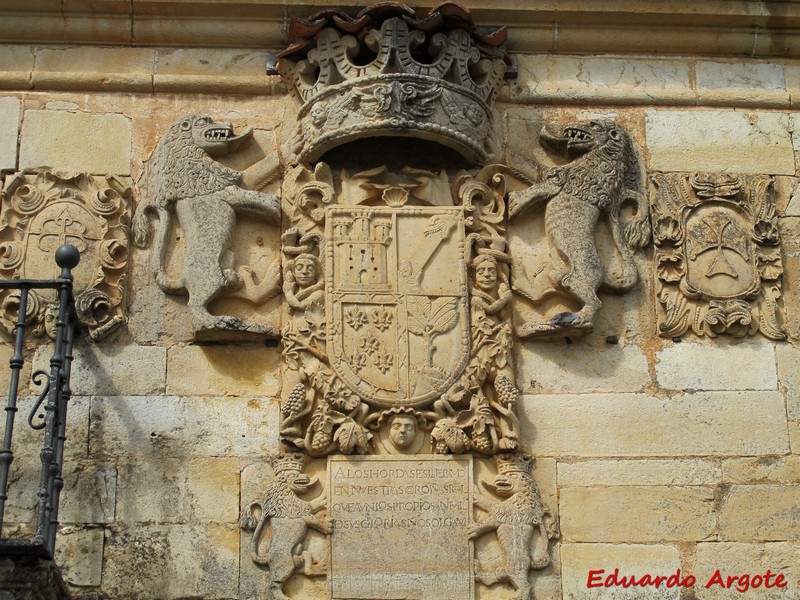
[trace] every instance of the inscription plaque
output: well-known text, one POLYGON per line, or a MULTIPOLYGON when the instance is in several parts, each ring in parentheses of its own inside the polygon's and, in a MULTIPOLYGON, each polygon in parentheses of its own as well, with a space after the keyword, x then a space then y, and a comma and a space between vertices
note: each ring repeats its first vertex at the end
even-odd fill
POLYGON ((463 600, 473 598, 472 553, 468 533, 472 518, 472 456, 434 456, 423 458, 399 457, 359 457, 331 456, 328 465, 329 515, 335 524, 331 538, 331 557, 330 596, 332 600, 463 600))

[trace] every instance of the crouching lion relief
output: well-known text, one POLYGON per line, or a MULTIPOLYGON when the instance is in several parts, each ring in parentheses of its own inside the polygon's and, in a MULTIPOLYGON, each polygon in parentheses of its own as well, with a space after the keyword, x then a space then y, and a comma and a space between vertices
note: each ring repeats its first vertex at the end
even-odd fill
MULTIPOLYGON (((568 162, 546 170, 543 178, 524 190, 509 193, 508 214, 511 221, 521 221, 526 212, 537 207, 544 207, 544 231, 548 246, 531 265, 521 260, 512 282, 514 291, 529 301, 536 317, 522 318, 515 329, 519 336, 560 336, 586 333, 593 330, 595 317, 602 306, 597 291, 621 293, 631 290, 639 280, 634 258, 634 250, 646 246, 651 239, 648 203, 644 192, 643 172, 628 132, 609 119, 597 119, 567 125, 558 133, 553 133, 550 127, 543 128, 539 136, 542 146, 568 162), (601 257, 596 232, 601 219, 607 222, 613 248, 611 256, 601 257)), ((524 244, 534 240, 523 239, 524 244)))
MULTIPOLYGON (((277 336, 278 328, 275 323, 256 323, 231 315, 212 315, 210 304, 220 297, 235 297, 258 306, 280 292, 280 261, 275 259, 256 276, 251 265, 241 265, 235 270, 231 244, 238 215, 247 215, 271 226, 265 229, 265 236, 278 236, 277 228, 280 224, 280 201, 277 196, 245 188, 245 174, 214 160, 236 152, 252 137, 252 129, 235 136, 231 124, 214 122, 211 117, 188 115, 173 123, 163 135, 139 179, 140 201, 133 223, 133 242, 140 247, 148 246, 152 238, 147 216, 156 215, 158 224, 150 263, 157 283, 164 292, 188 296, 188 307, 195 336, 199 340, 224 338, 226 333, 237 335, 277 336), (182 266, 172 265, 177 274, 171 273, 167 266, 176 251, 176 239, 183 239, 182 266), (183 235, 176 235, 175 228, 179 225, 183 235)), ((248 169, 248 184, 264 185, 277 175, 278 163, 273 157, 267 157, 256 168, 248 169)))

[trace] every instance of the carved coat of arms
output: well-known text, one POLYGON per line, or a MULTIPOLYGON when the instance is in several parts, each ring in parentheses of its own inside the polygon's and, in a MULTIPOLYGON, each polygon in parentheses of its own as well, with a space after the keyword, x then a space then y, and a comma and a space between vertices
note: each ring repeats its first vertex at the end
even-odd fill
POLYGON ((331 284, 327 316, 329 353, 332 367, 351 391, 380 406, 419 406, 445 392, 466 365, 469 352, 466 269, 464 258, 464 216, 462 208, 414 207, 405 208, 333 207, 328 210, 326 272, 331 284))

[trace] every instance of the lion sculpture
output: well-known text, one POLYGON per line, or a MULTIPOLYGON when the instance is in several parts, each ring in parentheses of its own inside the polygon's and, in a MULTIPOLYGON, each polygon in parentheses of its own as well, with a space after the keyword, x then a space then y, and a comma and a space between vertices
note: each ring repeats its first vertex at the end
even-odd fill
POLYGON ((242 513, 242 529, 254 531, 251 546, 251 557, 255 564, 269 567, 269 597, 273 600, 288 600, 282 587, 296 570, 301 569, 308 576, 325 574, 326 565, 314 561, 309 551, 305 549, 304 543, 309 527, 326 534, 332 533, 332 522, 317 517, 316 513, 324 508, 327 500, 325 494, 309 502, 298 497, 311 489, 319 480, 315 477, 311 478, 301 472, 307 460, 305 454, 293 453, 276 458, 272 463, 276 479, 269 485, 262 501, 251 502, 242 513), (264 554, 259 551, 271 523, 271 539, 264 554), (260 517, 256 519, 255 510, 260 510, 260 517))
POLYGON ((556 525, 551 513, 543 509, 538 489, 530 471, 534 460, 527 455, 501 454, 494 457, 498 473, 492 483, 482 481, 483 486, 494 495, 506 499, 500 502, 484 497, 479 490, 475 490, 473 502, 475 506, 487 512, 488 516, 482 521, 470 526, 469 539, 475 539, 494 530, 503 555, 492 565, 478 563, 476 570, 476 579, 487 586, 499 583, 510 583, 518 593, 513 600, 534 600, 533 591, 528 579, 529 569, 542 569, 550 563, 549 540, 558 537, 556 525), (537 544, 532 550, 534 535, 538 532, 537 544))
POLYGON ((159 221, 153 256, 153 271, 159 287, 167 293, 188 294, 188 305, 195 334, 208 330, 242 330, 257 333, 270 333, 269 328, 228 316, 216 316, 209 313, 208 304, 222 293, 246 287, 243 297, 257 303, 279 292, 279 269, 277 264, 257 287, 247 267, 242 276, 223 266, 222 262, 229 247, 237 213, 250 214, 280 226, 280 199, 276 196, 242 188, 243 174, 219 163, 212 158, 226 155, 239 149, 252 135, 252 129, 235 136, 231 124, 214 122, 210 117, 189 115, 172 124, 162 137, 138 181, 142 199, 133 222, 133 242, 143 248, 149 245, 151 237, 148 216, 154 214, 159 221), (179 220, 185 241, 185 259, 181 276, 173 279, 165 272, 165 256, 173 211, 179 220))
POLYGON ((547 335, 556 332, 587 332, 592 330, 594 317, 602 305, 596 293, 601 289, 617 293, 627 292, 638 282, 638 274, 633 258, 634 249, 645 247, 650 241, 649 207, 643 191, 643 178, 638 158, 627 133, 610 120, 594 120, 566 126, 561 135, 556 135, 544 128, 540 134, 541 145, 571 161, 564 165, 551 168, 542 180, 524 190, 509 193, 508 218, 514 219, 533 207, 545 205, 545 231, 550 247, 550 268, 538 273, 533 282, 515 281, 514 290, 534 302, 551 292, 565 291, 582 305, 578 312, 559 312, 548 323, 527 323, 517 331, 521 335, 547 335), (595 232, 599 220, 605 216, 608 220, 612 236, 622 264, 621 273, 611 274, 604 267, 596 249, 595 232), (623 225, 622 208, 630 203, 636 213, 623 225))

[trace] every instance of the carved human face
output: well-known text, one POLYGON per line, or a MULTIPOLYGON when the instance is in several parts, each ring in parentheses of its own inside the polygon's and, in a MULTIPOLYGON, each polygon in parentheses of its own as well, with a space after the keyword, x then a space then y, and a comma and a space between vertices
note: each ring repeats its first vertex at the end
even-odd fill
POLYGON ((293 273, 297 284, 302 288, 308 287, 316 282, 317 277, 316 266, 313 261, 305 258, 299 258, 294 261, 293 273))
POLYGON ((498 277, 496 264, 490 261, 483 261, 476 266, 475 271, 475 277, 477 286, 482 290, 488 292, 494 290, 498 277))
POLYGON ((389 436, 392 442, 397 448, 404 449, 408 448, 415 440, 417 432, 417 422, 415 417, 408 415, 398 415, 392 420, 389 431, 389 436))

